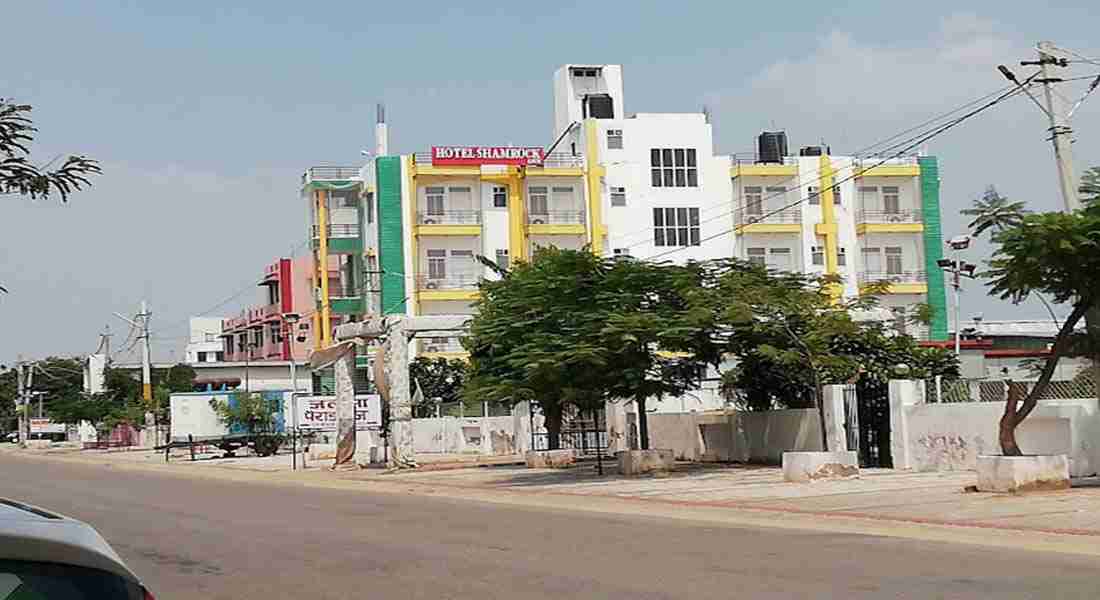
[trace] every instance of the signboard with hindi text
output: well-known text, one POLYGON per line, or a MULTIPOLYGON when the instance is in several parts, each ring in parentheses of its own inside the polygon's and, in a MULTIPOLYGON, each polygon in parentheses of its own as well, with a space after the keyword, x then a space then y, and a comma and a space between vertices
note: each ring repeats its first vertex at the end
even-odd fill
POLYGON ((66 433, 66 427, 64 423, 54 423, 48 418, 30 418, 29 422, 30 433, 35 434, 66 433))
MULTIPOLYGON (((335 396, 302 396, 297 399, 297 424, 299 429, 303 431, 337 431, 337 413, 335 396)), ((375 394, 355 396, 355 418, 357 430, 364 430, 381 427, 382 422, 381 403, 380 395, 375 394)))
POLYGON ((544 159, 544 153, 542 147, 454 146, 433 146, 431 150, 431 160, 433 166, 490 165, 541 165, 544 159))

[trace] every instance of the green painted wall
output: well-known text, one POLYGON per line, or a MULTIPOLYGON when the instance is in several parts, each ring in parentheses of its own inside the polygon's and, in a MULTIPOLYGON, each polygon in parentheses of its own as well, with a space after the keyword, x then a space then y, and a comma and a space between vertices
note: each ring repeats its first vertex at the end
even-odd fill
POLYGON ((402 158, 398 156, 385 156, 376 159, 378 240, 381 289, 381 303, 383 314, 406 314, 406 295, 403 244, 402 169, 402 158))
POLYGON ((920 185, 924 228, 925 264, 928 284, 927 301, 932 310, 932 319, 929 338, 934 341, 942 341, 948 338, 948 329, 945 282, 943 270, 936 264, 943 256, 944 243, 942 234, 939 190, 940 184, 937 157, 919 157, 918 162, 920 169, 920 185))

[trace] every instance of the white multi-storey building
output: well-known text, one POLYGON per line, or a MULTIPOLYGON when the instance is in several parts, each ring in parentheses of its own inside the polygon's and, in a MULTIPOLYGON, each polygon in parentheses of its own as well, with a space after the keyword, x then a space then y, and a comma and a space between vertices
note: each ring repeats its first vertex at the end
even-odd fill
MULTIPOLYGON (((931 338, 946 336, 943 278, 934 261, 942 257, 939 225, 938 168, 934 157, 833 157, 825 146, 803 147, 795 156, 787 152, 785 135, 762 134, 758 152, 748 155, 716 155, 712 127, 704 113, 626 113, 620 65, 565 65, 554 74, 554 143, 547 153, 542 148, 435 146, 430 152, 380 157, 363 173, 372 180, 364 211, 364 262, 370 277, 366 306, 370 312, 410 314, 469 314, 479 278, 494 275, 475 259, 479 254, 502 264, 527 259, 538 245, 588 249, 609 256, 619 254, 681 262, 733 256, 783 270, 838 274, 844 280, 834 293, 851 297, 872 281, 890 281, 884 305, 897 311, 899 328, 912 305, 928 303, 932 308, 931 338)), ((457 354, 462 349, 452 337, 422 339, 417 350, 422 353, 457 354)))

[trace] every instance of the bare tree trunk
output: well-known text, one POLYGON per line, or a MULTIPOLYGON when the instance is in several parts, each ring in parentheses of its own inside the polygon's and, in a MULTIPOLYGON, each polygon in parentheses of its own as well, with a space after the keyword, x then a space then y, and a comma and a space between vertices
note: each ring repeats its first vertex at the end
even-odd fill
POLYGON ((1001 420, 999 436, 1003 454, 1007 456, 1018 456, 1023 454, 1015 440, 1015 430, 1030 414, 1037 405, 1038 399, 1047 389, 1059 360, 1070 348, 1074 329, 1089 308, 1087 304, 1081 303, 1074 306, 1074 310, 1062 325, 1039 379, 1034 387, 1026 397, 1018 411, 1011 385, 1004 415, 1001 420))
POLYGON ((562 422, 562 410, 560 405, 548 402, 546 406, 541 406, 544 417, 544 425, 547 431, 547 450, 553 450, 560 449, 560 437, 562 422))
POLYGON ((811 398, 818 414, 819 420, 822 449, 826 453, 830 450, 828 440, 828 436, 822 399, 822 389, 816 369, 811 369, 813 389, 811 391, 811 398))
POLYGON ((644 450, 648 450, 650 445, 646 407, 646 402, 647 398, 644 396, 639 396, 635 399, 637 404, 638 414, 639 442, 640 449, 644 450))

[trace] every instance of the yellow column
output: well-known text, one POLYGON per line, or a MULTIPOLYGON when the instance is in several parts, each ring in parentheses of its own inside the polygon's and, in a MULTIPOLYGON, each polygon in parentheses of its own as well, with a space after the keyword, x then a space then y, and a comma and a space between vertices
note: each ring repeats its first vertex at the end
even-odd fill
MULTIPOLYGON (((818 225, 815 233, 824 237, 825 241, 825 270, 827 274, 835 276, 838 272, 837 256, 838 252, 838 229, 835 217, 833 188, 834 184, 834 173, 830 157, 823 154, 820 158, 820 197, 823 223, 818 225)), ((842 295, 843 287, 837 284, 830 285, 829 293, 835 297, 842 295)))
POLYGON ((525 202, 525 196, 526 172, 510 167, 507 181, 508 193, 509 247, 510 260, 528 260, 527 209, 525 202))
POLYGON ((599 155, 599 140, 596 120, 588 119, 585 123, 586 147, 586 171, 588 203, 588 216, 590 231, 590 247, 592 252, 597 255, 603 255, 603 238, 605 227, 602 220, 601 178, 605 175, 605 168, 598 163, 599 155))
POLYGON ((408 291, 406 295, 410 300, 407 309, 411 307, 412 315, 420 315, 419 277, 421 266, 419 258, 418 237, 419 226, 417 218, 419 195, 416 182, 417 170, 413 155, 408 155, 403 160, 406 176, 402 199, 406 197, 410 199, 407 210, 408 216, 408 225, 405 229, 409 236, 410 261, 412 265, 411 273, 406 276, 405 284, 408 291))
POLYGON ((321 331, 319 336, 323 348, 331 345, 331 313, 328 268, 328 253, 327 192, 323 190, 316 190, 317 210, 317 221, 319 241, 318 252, 318 269, 321 291, 321 331))

